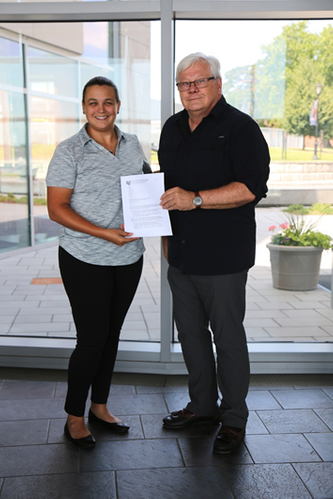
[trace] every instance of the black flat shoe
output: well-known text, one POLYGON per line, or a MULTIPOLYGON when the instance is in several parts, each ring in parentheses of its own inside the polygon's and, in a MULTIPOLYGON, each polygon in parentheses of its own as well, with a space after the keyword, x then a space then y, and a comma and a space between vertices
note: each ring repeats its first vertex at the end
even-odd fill
POLYGON ((88 436, 83 438, 77 439, 73 438, 70 433, 69 430, 67 422, 66 423, 64 429, 65 436, 74 444, 82 448, 90 448, 95 446, 96 442, 94 438, 91 434, 88 436))
POLYGON ((110 430, 111 431, 117 433, 127 433, 130 427, 120 422, 115 422, 113 423, 105 421, 97 417, 90 409, 89 412, 88 419, 90 423, 98 423, 104 426, 110 430))

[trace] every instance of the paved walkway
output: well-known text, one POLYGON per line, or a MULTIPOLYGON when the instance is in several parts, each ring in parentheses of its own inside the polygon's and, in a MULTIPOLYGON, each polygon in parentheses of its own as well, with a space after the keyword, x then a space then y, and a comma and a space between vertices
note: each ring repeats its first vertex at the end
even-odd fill
MULTIPOLYGON (((258 241, 256 266, 250 271, 247 288, 247 310, 245 324, 248 341, 264 341, 333 342, 333 311, 331 307, 331 292, 320 286, 315 290, 307 292, 298 292, 275 290, 272 285, 269 256, 266 245, 269 240, 268 227, 284 222, 284 216, 279 208, 266 208, 262 207, 257 209, 258 230, 258 241)), ((0 335, 45 337, 58 337, 75 338, 75 330, 67 298, 64 292, 62 284, 56 283, 59 276, 57 261, 57 247, 56 242, 52 247, 30 250, 17 256, 3 255, 0 261, 0 335)), ((160 341, 160 245, 159 238, 147 238, 145 242, 147 248, 143 274, 137 294, 127 317, 121 336, 122 340, 160 341)), ((327 276, 331 274, 331 252, 324 252, 320 271, 327 276)), ((321 220, 320 230, 333 235, 333 215, 321 220)))

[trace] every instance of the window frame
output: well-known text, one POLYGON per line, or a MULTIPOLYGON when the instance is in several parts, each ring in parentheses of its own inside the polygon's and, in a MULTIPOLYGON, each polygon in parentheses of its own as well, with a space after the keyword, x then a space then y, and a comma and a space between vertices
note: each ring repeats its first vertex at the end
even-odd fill
MULTIPOLYGON (((331 0, 291 0, 287 1, 275 0, 206 0, 144 0, 146 1, 90 2, 0 2, 1 18, 2 23, 121 21, 161 20, 161 124, 173 113, 174 99, 174 26, 175 20, 260 20, 333 19, 333 6, 331 0)), ((186 374, 180 344, 172 344, 172 330, 173 326, 171 297, 166 277, 167 264, 161 256, 161 344, 151 343, 120 342, 119 352, 116 365, 117 371, 168 374, 186 374)), ((252 373, 332 373, 333 363, 333 343, 318 344, 274 343, 249 343, 249 349, 252 373)), ((0 365, 22 367, 67 368, 69 355, 74 345, 74 340, 58 340, 27 338, 0 338, 2 349, 0 365)))

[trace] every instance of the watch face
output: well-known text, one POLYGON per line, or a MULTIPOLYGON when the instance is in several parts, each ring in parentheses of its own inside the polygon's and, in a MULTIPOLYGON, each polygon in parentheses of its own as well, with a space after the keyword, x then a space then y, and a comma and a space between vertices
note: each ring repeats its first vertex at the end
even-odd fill
POLYGON ((196 196, 193 200, 193 202, 195 205, 196 206, 201 206, 202 202, 202 198, 200 196, 196 196))

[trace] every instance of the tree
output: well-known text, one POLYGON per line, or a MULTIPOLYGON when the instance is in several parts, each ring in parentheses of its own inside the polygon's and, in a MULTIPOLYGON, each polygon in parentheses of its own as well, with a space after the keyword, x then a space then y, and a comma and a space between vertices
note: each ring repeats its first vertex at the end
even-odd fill
POLYGON ((319 103, 319 127, 324 133, 325 138, 333 138, 333 28, 330 24, 319 34, 310 33, 308 27, 308 21, 301 21, 284 26, 281 34, 270 45, 262 46, 263 56, 254 66, 248 66, 244 68, 236 68, 227 74, 227 84, 226 88, 228 99, 232 98, 232 103, 237 106, 246 100, 248 109, 252 100, 253 117, 263 123, 280 128, 284 128, 287 132, 302 135, 314 135, 314 127, 309 124, 309 116, 313 102, 317 97, 315 89, 317 83, 321 83, 322 87, 319 103))
POLYGON ((242 66, 234 68, 226 73, 223 83, 223 92, 230 104, 244 112, 252 116, 253 116, 254 104, 254 66, 249 65, 247 66, 242 66))
POLYGON ((304 21, 286 26, 280 36, 286 38, 286 86, 283 127, 287 132, 302 135, 314 135, 314 127, 309 124, 309 116, 313 102, 317 97, 315 89, 317 82, 322 84, 322 92, 320 96, 318 118, 319 125, 326 138, 331 138, 333 134, 333 93, 333 77, 331 72, 332 66, 331 56, 333 47, 332 32, 332 27, 327 28, 320 34, 312 34, 308 32, 308 22, 304 21))
POLYGON ((286 43, 284 39, 277 39, 275 42, 265 49, 265 58, 257 63, 255 69, 254 118, 260 120, 281 120, 284 116, 285 84, 286 58, 286 43))

